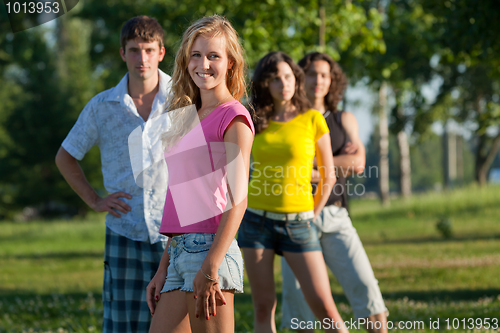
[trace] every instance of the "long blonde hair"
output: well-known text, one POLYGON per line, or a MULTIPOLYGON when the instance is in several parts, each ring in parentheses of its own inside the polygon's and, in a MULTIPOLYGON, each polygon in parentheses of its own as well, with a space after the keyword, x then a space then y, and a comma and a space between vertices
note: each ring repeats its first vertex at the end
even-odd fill
POLYGON ((172 86, 166 110, 167 112, 177 110, 171 117, 171 123, 174 125, 169 132, 162 135, 163 144, 167 151, 176 142, 191 129, 191 125, 196 114, 192 112, 192 108, 186 108, 180 112, 179 109, 194 104, 198 110, 201 106, 200 90, 196 85, 192 79, 188 71, 188 65, 193 42, 200 36, 212 38, 221 36, 225 37, 227 54, 229 59, 233 64, 227 72, 226 81, 227 87, 233 98, 239 101, 246 93, 245 71, 246 69, 242 46, 238 40, 238 34, 227 19, 218 15, 203 17, 192 24, 184 33, 180 47, 176 55, 172 80, 172 86))
POLYGON ((172 83, 171 98, 167 110, 171 111, 194 103, 200 109, 201 105, 200 91, 189 74, 188 69, 191 48, 196 38, 200 36, 213 37, 225 36, 227 52, 229 59, 234 63, 227 73, 226 84, 230 93, 236 100, 240 100, 246 92, 245 74, 245 62, 243 54, 243 49, 238 40, 238 34, 226 18, 218 15, 208 16, 198 20, 189 27, 184 33, 181 45, 176 55, 172 83))

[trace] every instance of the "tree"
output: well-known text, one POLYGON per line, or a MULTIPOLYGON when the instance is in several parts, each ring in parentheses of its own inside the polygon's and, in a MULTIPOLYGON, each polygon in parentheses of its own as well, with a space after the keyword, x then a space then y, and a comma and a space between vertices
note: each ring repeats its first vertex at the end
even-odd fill
MULTIPOLYGON (((250 2, 239 0, 221 0, 216 3, 206 0, 190 0, 183 2, 156 0, 146 2, 126 0, 107 2, 88 0, 58 19, 56 30, 42 26, 14 34, 0 33, 0 80, 3 88, 1 95, 7 96, 0 111, 0 154, 2 161, 0 168, 0 195, 2 205, 8 201, 11 208, 19 208, 26 205, 47 204, 52 201, 69 203, 81 207, 85 207, 64 182, 53 162, 54 155, 85 104, 95 93, 113 87, 126 72, 126 66, 118 55, 120 44, 120 30, 125 21, 136 15, 149 15, 157 18, 166 31, 165 44, 167 54, 160 68, 171 73, 174 55, 183 31, 191 22, 200 17, 217 13, 227 16, 239 33, 250 65, 254 65, 258 59, 268 52, 279 49, 289 53, 296 59, 311 51, 319 49, 342 61, 373 52, 378 52, 384 48, 380 27, 381 17, 375 9, 362 7, 358 2, 335 0, 321 4, 316 0, 261 0, 250 2), (321 33, 324 38, 324 46, 318 47, 321 33), (320 6, 325 14, 321 21, 320 6)), ((82 164, 92 185, 99 184, 98 153, 91 151, 82 164)), ((1 24, 4 31, 9 31, 7 21, 2 19, 1 24)))
POLYGON ((59 89, 57 82, 55 66, 52 55, 45 42, 40 29, 34 29, 28 32, 21 32, 11 37, 10 43, 6 47, 11 58, 9 65, 4 69, 3 78, 7 84, 12 84, 17 87, 17 94, 20 99, 12 104, 4 114, 4 124, 6 132, 4 138, 5 145, 4 160, 9 163, 3 163, 0 167, 0 178, 2 183, 11 183, 15 190, 13 202, 17 205, 25 205, 34 202, 43 202, 49 197, 54 183, 55 171, 53 160, 56 144, 56 132, 61 123, 57 116, 58 106, 60 102, 58 95, 59 89))
POLYGON ((380 171, 379 180, 379 188, 381 201, 383 206, 389 206, 390 202, 389 173, 389 137, 387 113, 387 86, 385 82, 382 82, 379 92, 379 133, 380 137, 379 142, 379 165, 380 171))
POLYGON ((437 115, 434 109, 426 108, 426 102, 421 93, 422 87, 432 79, 432 69, 429 61, 435 51, 434 42, 434 37, 431 27, 434 19, 432 15, 426 13, 417 1, 408 0, 390 1, 383 9, 385 16, 382 26, 383 37, 386 45, 386 53, 376 54, 367 59, 371 81, 373 86, 379 89, 383 81, 387 84, 394 101, 394 106, 390 111, 390 130, 397 138, 397 144, 399 152, 399 187, 403 197, 410 197, 412 188, 411 181, 410 141, 425 137, 437 115))
MULTIPOLYGON (((83 27, 75 24, 67 14, 59 19, 59 23, 69 21, 68 25, 64 27, 66 48, 57 43, 53 45, 47 41, 47 36, 57 41, 61 40, 52 30, 42 26, 14 34, 4 32, 0 33, 0 44, 2 50, 0 64, 0 80, 2 84, 2 107, 0 111, 0 153, 2 161, 0 165, 0 198, 2 210, 0 215, 9 215, 10 211, 30 205, 38 206, 47 212, 59 204, 70 204, 75 207, 85 207, 81 201, 67 185, 55 166, 54 157, 63 140, 90 96, 89 88, 91 71, 86 66, 88 55, 83 27)), ((98 188, 102 182, 96 182, 95 172, 88 177, 90 182, 98 188)), ((91 159, 84 162, 82 166, 86 169, 93 164, 91 159)))
POLYGON ((498 97, 500 92, 500 46, 498 42, 498 32, 500 28, 500 15, 497 2, 493 0, 478 1, 466 0, 451 0, 442 2, 427 0, 422 0, 425 9, 432 12, 436 19, 433 23, 432 29, 437 32, 437 41, 440 46, 439 52, 441 59, 435 71, 445 80, 435 105, 435 109, 443 110, 460 123, 468 122, 475 124, 474 134, 476 138, 476 180, 482 185, 486 183, 489 169, 500 147, 500 102, 498 97))
POLYGON ((474 125, 473 132, 475 139, 475 174, 476 180, 481 186, 486 183, 489 170, 500 147, 500 105, 497 97, 500 93, 500 81, 491 77, 491 67, 483 65, 475 65, 467 68, 442 61, 438 69, 442 74, 444 81, 434 107, 445 112, 453 119, 459 123, 468 123, 474 125))
POLYGON ((170 69, 172 60, 183 32, 191 22, 205 15, 219 14, 224 15, 230 20, 240 35, 250 67, 255 65, 260 58, 270 51, 280 50, 290 54, 294 59, 300 59, 305 53, 320 49, 338 59, 343 55, 354 57, 360 56, 363 52, 378 52, 384 49, 380 27, 381 17, 374 8, 366 8, 350 1, 335 0, 324 3, 325 16, 323 33, 325 44, 324 48, 319 47, 321 20, 319 12, 321 5, 317 0, 259 0, 250 2, 239 0, 223 0, 215 2, 207 0, 190 0, 180 3, 172 1, 151 1, 147 2, 121 1, 119 5, 90 0, 84 4, 79 16, 90 21, 93 27, 92 44, 96 46, 91 52, 93 65, 104 65, 106 69, 105 75, 113 75, 107 72, 107 68, 119 68, 120 63, 114 61, 119 44, 119 31, 124 22, 135 15, 145 14, 157 18, 165 30, 166 62, 163 68, 170 69))

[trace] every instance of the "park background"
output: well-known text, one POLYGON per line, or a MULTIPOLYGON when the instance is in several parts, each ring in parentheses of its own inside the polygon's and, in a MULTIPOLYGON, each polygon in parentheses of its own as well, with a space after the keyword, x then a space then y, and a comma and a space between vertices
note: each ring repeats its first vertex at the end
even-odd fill
MULTIPOLYGON (((445 318, 500 318, 500 224, 500 187, 494 183, 499 180, 500 114, 500 14, 495 0, 365 0, 263 0, 115 1, 79 1, 71 11, 51 22, 12 34, 5 6, 0 6, 0 332, 79 332, 100 331, 102 313, 101 292, 104 239, 104 215, 91 212, 73 192, 58 172, 54 162, 56 152, 84 106, 94 95, 117 84, 127 70, 119 55, 119 33, 124 22, 134 16, 144 14, 156 17, 165 30, 166 57, 159 68, 171 74, 174 55, 183 31, 195 18, 216 13, 224 15, 234 24, 246 51, 250 77, 257 60, 269 51, 282 50, 298 60, 306 53, 314 50, 326 52, 339 62, 351 82, 341 108, 354 112, 360 124, 361 136, 367 147, 367 173, 350 179, 364 195, 351 201, 351 215, 368 253, 390 312, 390 321, 425 321, 425 331, 431 331, 428 318, 441 319, 441 330, 446 328, 445 318)), ((252 331, 252 311, 250 291, 247 282, 244 294, 236 298, 236 332, 252 331)), ((98 148, 93 148, 81 163, 90 183, 104 195, 98 148)), ((340 287, 332 276, 332 291, 344 319, 353 316, 340 287)), ((280 297, 278 260, 276 278, 280 297)))

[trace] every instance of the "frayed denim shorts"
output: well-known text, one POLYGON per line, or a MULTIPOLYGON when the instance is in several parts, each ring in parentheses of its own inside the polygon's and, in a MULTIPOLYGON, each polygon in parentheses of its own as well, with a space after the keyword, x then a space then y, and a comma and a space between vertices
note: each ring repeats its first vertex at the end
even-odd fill
MULTIPOLYGON (((168 250, 169 258, 169 263, 166 280, 161 293, 179 289, 185 292, 193 292, 193 281, 197 273, 200 269, 214 240, 215 234, 211 233, 189 233, 172 237, 168 250)), ((220 289, 226 291, 232 291, 236 293, 243 293, 243 259, 239 248, 234 238, 218 270, 220 289)))
POLYGON ((272 249, 281 256, 283 252, 298 252, 321 251, 321 247, 317 229, 311 219, 293 220, 276 220, 253 213, 247 210, 244 215, 243 219, 238 232, 238 244, 240 247, 272 249))

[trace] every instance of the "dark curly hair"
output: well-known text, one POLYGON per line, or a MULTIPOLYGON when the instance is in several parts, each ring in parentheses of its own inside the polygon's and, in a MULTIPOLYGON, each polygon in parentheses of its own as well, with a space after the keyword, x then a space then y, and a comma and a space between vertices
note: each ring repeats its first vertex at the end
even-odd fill
POLYGON ((306 73, 311 65, 313 61, 318 61, 322 60, 327 62, 330 66, 331 83, 328 94, 324 98, 324 102, 326 109, 334 113, 338 111, 337 108, 338 103, 343 99, 344 95, 348 82, 347 77, 346 77, 338 63, 333 60, 330 56, 324 53, 314 52, 308 54, 301 59, 298 64, 306 73))
POLYGON ((303 70, 286 54, 282 52, 271 52, 260 59, 255 69, 251 85, 251 104, 256 111, 258 118, 255 123, 256 133, 262 132, 268 125, 268 121, 275 113, 273 99, 269 90, 269 83, 274 78, 278 71, 277 66, 280 62, 285 62, 290 66, 295 77, 295 91, 291 101, 292 105, 301 113, 307 111, 310 107, 310 103, 305 93, 304 86, 305 76, 303 70))

